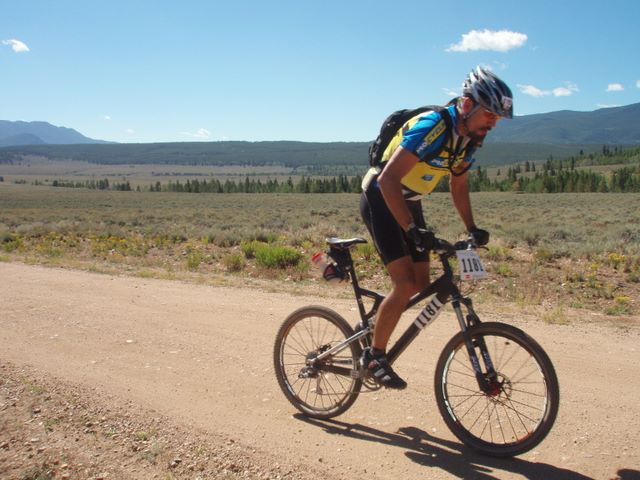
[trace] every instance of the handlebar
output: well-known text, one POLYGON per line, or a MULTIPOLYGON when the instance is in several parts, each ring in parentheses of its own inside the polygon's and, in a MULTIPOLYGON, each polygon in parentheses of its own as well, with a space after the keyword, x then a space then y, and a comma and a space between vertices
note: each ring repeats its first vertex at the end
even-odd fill
POLYGON ((438 238, 435 238, 437 245, 433 250, 437 254, 442 256, 449 257, 455 255, 455 252, 459 250, 467 250, 479 248, 471 236, 465 240, 461 240, 456 242, 452 244, 446 240, 438 238))
POLYGON ((446 258, 455 255, 455 251, 464 250, 475 249, 485 244, 488 240, 488 233, 482 230, 486 235, 486 240, 480 240, 471 232, 466 240, 458 241, 453 244, 443 239, 435 237, 432 231, 419 227, 413 226, 407 232, 408 237, 413 241, 416 248, 419 252, 429 249, 446 258))

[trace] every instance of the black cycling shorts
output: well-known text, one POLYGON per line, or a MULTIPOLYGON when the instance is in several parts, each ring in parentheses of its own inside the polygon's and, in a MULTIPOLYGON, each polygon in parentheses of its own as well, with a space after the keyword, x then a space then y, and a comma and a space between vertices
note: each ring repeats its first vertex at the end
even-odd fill
MULTIPOLYGON (((410 256, 414 262, 426 262, 429 258, 429 251, 417 251, 414 244, 394 218, 385 201, 376 180, 373 180, 366 191, 361 194, 360 205, 360 213, 374 242, 375 246, 385 265, 393 261, 406 256, 410 256)), ((414 224, 419 227, 426 228, 425 220, 423 215, 421 201, 407 201, 407 205, 413 217, 414 224)))

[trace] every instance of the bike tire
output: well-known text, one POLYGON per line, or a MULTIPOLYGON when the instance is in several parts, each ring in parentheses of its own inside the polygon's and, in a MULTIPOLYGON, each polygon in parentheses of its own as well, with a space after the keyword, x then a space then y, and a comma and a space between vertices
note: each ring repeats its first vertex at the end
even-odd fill
MULTIPOLYGON (((320 353, 354 335, 354 331, 344 318, 334 311, 321 306, 308 306, 296 310, 287 317, 277 332, 273 355, 275 373, 279 385, 288 401, 306 416, 321 419, 333 418, 345 412, 356 401, 362 386, 362 378, 349 374, 343 375, 308 367, 308 361, 320 353)), ((354 341, 344 350, 324 361, 324 365, 338 364, 344 367, 346 372, 356 371, 362 351, 359 342, 354 341)))
MULTIPOLYGON (((448 427, 458 439, 471 448, 485 455, 497 457, 510 457, 529 451, 540 443, 550 431, 557 416, 559 408, 559 386, 554 367, 548 356, 539 344, 523 331, 510 325, 494 322, 488 322, 471 327, 467 332, 476 344, 479 339, 483 339, 500 380, 494 384, 496 388, 489 394, 484 393, 480 388, 472 368, 462 332, 454 336, 444 348, 437 363, 434 386, 438 408, 448 427)), ((481 365, 485 364, 476 345, 475 350, 478 354, 481 365)))

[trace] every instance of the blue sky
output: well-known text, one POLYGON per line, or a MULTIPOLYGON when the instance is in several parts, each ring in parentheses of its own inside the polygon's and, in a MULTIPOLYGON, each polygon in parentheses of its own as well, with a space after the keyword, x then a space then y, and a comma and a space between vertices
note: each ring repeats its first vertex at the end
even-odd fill
POLYGON ((121 142, 211 141, 232 140, 366 141, 375 137, 382 119, 393 110, 446 101, 459 91, 463 78, 477 63, 491 68, 513 88, 516 115, 567 109, 585 111, 640 102, 640 39, 637 34, 640 1, 476 1, 436 2, 424 0, 390 1, 190 1, 64 1, 2 0, 0 11, 0 120, 42 121, 73 128, 90 137, 121 142))

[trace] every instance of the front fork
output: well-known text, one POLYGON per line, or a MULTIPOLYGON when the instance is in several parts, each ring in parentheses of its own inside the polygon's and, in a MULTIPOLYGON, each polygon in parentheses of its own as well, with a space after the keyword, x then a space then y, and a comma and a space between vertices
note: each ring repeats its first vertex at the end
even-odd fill
POLYGON ((460 296, 452 299, 452 306, 456 314, 462 333, 471 364, 478 384, 481 391, 488 395, 495 395, 500 391, 497 387, 498 383, 498 377, 491 359, 483 337, 477 337, 473 338, 469 332, 472 327, 480 324, 481 322, 478 316, 474 311, 471 299, 460 296), (485 373, 483 371, 480 359, 477 353, 477 348, 480 352, 482 361, 484 363, 485 373), (466 316, 463 314, 462 305, 466 308, 467 312, 466 316))

